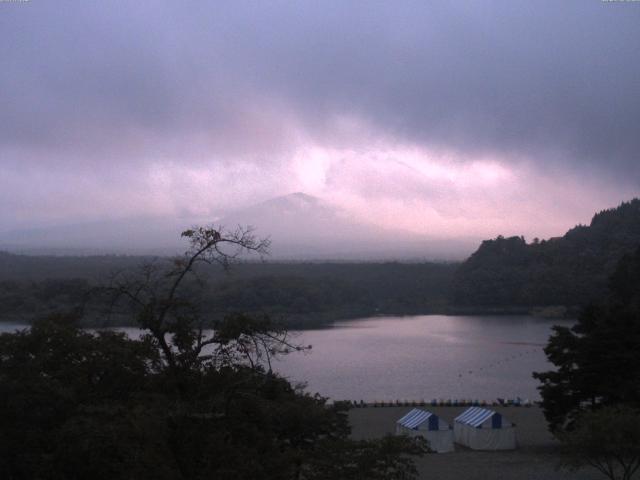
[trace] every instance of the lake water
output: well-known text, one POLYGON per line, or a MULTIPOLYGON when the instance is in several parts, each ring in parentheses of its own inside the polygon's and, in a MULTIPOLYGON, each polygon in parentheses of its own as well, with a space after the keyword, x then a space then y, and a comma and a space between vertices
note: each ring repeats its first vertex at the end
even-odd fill
POLYGON ((378 317, 339 323, 336 328, 299 332, 298 343, 314 345, 309 354, 292 354, 277 363, 275 369, 292 380, 307 380, 309 390, 336 399, 363 400, 367 401, 405 399, 411 400, 447 398, 492 400, 496 397, 538 399, 537 382, 530 374, 534 371, 544 371, 552 367, 547 361, 543 351, 554 324, 569 325, 573 322, 535 318, 524 316, 450 316, 430 315, 405 317, 378 317))
MULTIPOLYGON (((336 399, 375 401, 379 400, 464 399, 493 400, 497 397, 508 398, 538 399, 537 382, 531 376, 532 371, 543 371, 551 368, 542 350, 555 324, 571 325, 568 321, 541 319, 525 316, 453 316, 428 315, 404 317, 377 317, 340 322, 332 328, 294 332, 296 343, 314 346, 309 353, 293 353, 275 362, 273 368, 294 382, 307 381, 308 390, 336 399)), ((21 326, 12 324, 0 324, 0 331, 9 331, 21 326)))

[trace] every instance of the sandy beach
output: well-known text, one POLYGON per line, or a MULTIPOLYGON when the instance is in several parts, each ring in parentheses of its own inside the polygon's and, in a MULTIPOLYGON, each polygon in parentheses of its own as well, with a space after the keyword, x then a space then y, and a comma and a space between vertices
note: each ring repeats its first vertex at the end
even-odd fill
MULTIPOLYGON (((604 478, 593 469, 585 469, 578 472, 557 469, 559 460, 558 443, 549 432, 541 410, 537 407, 491 407, 516 424, 518 446, 517 450, 495 452, 473 451, 456 445, 456 452, 441 454, 430 454, 416 460, 421 479, 466 480, 482 480, 487 479, 508 480, 554 480, 567 479, 594 480, 604 478)), ((387 407, 377 408, 370 407, 352 409, 349 414, 353 437, 357 439, 376 438, 395 431, 395 421, 414 407, 387 407)), ((454 418, 467 407, 423 407, 433 412, 451 424, 454 418)))

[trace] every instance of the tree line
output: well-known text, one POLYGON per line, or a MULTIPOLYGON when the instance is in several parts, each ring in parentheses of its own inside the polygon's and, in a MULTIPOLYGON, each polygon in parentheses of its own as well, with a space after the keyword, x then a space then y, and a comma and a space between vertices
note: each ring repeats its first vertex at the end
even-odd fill
MULTIPOLYGON (((190 282, 184 287, 198 294, 210 324, 231 313, 266 314, 292 328, 306 328, 327 324, 339 319, 354 318, 380 314, 418 314, 443 312, 449 304, 450 286, 456 264, 421 263, 409 264, 388 262, 355 264, 341 263, 251 263, 237 263, 227 274, 208 265, 198 265, 198 274, 208 280, 204 287, 190 282)), ((11 261, 15 269, 24 261, 27 269, 34 268, 34 276, 19 278, 0 280, 0 304, 3 308, 1 320, 29 323, 33 319, 50 313, 72 310, 85 303, 87 295, 116 272, 134 269, 143 264, 163 263, 164 259, 140 258, 119 259, 108 269, 109 261, 98 262, 97 257, 88 257, 83 268, 83 258, 64 259, 60 277, 42 278, 35 267, 37 263, 34 258, 5 255, 5 261, 11 261), (77 273, 102 270, 95 279, 72 276, 75 268, 77 273)), ((85 308, 83 321, 86 326, 131 325, 131 315, 110 315, 107 325, 102 309, 95 304, 85 308)), ((45 264, 56 263, 59 259, 43 258, 45 264)), ((47 265, 47 275, 52 273, 47 265)))

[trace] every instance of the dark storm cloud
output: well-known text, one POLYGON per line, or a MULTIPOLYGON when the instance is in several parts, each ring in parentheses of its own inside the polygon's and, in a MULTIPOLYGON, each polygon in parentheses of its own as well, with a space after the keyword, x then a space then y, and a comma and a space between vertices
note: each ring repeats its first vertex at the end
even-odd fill
POLYGON ((337 133, 334 124, 335 115, 354 114, 392 138, 472 153, 483 151, 532 156, 542 163, 549 159, 600 164, 606 169, 637 165, 640 141, 640 5, 593 1, 551 2, 270 2, 265 4, 229 2, 32 2, 0 5, 1 47, 2 145, 85 150, 139 146, 144 138, 158 139, 206 131, 213 146, 238 146, 250 127, 242 119, 253 104, 272 97, 296 114, 297 121, 320 142, 332 142, 337 133))
POLYGON ((424 144, 475 153, 483 151, 532 156, 541 162, 560 159, 578 164, 598 162, 607 167, 636 165, 640 146, 640 8, 583 1, 577 2, 469 2, 378 4, 366 9, 361 5, 327 14, 325 9, 305 12, 284 26, 275 17, 256 26, 245 40, 250 45, 262 45, 260 53, 251 59, 252 69, 268 73, 269 86, 294 96, 317 131, 318 119, 331 121, 330 112, 346 111, 366 118, 387 134, 424 144))
MULTIPOLYGON (((301 145, 336 150, 404 146, 449 154, 462 163, 485 157, 505 165, 519 161, 538 175, 571 174, 637 189, 640 179, 640 3, 588 1, 297 2, 60 1, 0 2, 0 164, 5 172, 0 198, 6 206, 18 202, 26 218, 39 205, 27 188, 36 181, 52 206, 57 198, 68 198, 55 213, 79 204, 68 186, 92 192, 100 186, 106 206, 115 191, 125 207, 127 191, 138 191, 142 174, 184 186, 173 197, 184 197, 189 204, 193 181, 202 182, 201 191, 210 191, 208 180, 222 191, 228 184, 226 171, 259 172, 258 176, 237 182, 248 193, 258 184, 265 195, 290 187, 284 179, 301 145), (162 175, 155 170, 163 162, 171 166, 162 175), (218 166, 214 183, 207 170, 218 166), (180 167, 196 169, 185 176, 180 167)), ((391 196, 406 190, 404 169, 387 188, 391 196)), ((336 164, 327 178, 342 185, 351 182, 336 164)), ((453 189, 445 185, 429 191, 445 197, 453 189)), ((7 218, 15 209, 2 207, 0 217, 7 218)), ((353 174, 355 188, 370 188, 356 182, 363 175, 353 174)), ((426 190, 419 181, 414 190, 426 190)), ((355 162, 368 162, 363 154, 355 162)))

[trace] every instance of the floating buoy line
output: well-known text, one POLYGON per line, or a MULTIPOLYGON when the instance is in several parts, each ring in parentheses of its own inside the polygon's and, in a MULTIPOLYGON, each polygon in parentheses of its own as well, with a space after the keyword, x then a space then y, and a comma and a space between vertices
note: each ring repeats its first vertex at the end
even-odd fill
MULTIPOLYGON (((537 348, 533 348, 522 352, 504 357, 494 362, 487 365, 481 366, 473 370, 469 370, 465 373, 471 376, 475 372, 489 370, 496 367, 507 363, 525 356, 530 355, 535 353, 539 353, 542 347, 537 348)), ((458 375, 459 378, 462 378, 465 372, 460 372, 458 375)))

